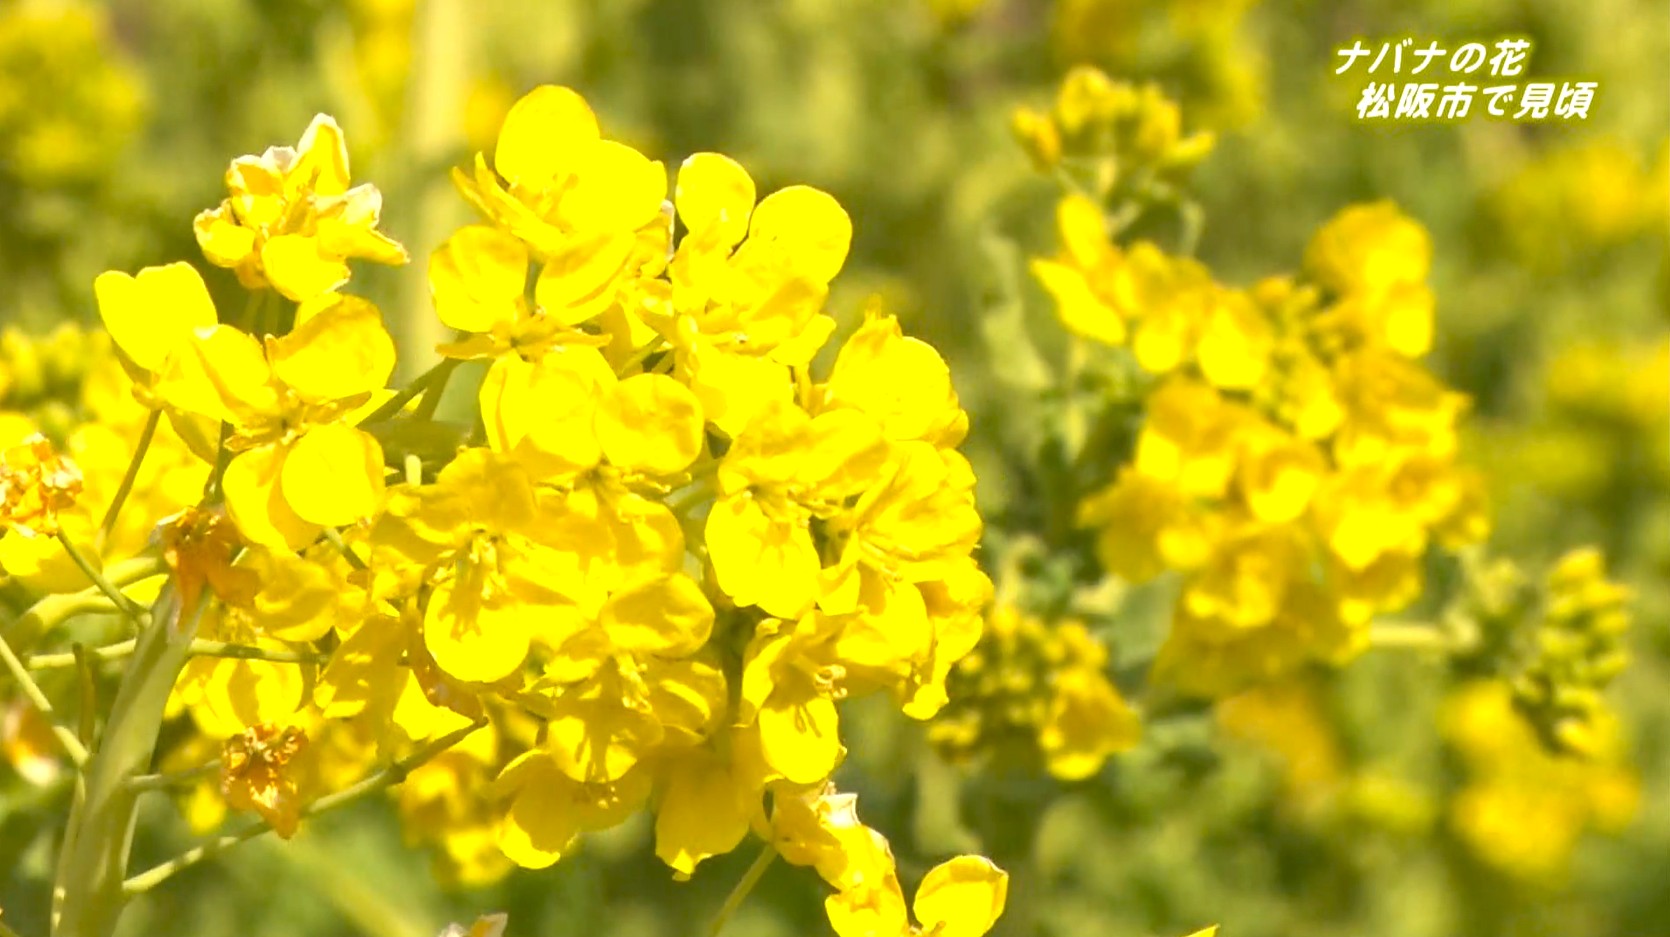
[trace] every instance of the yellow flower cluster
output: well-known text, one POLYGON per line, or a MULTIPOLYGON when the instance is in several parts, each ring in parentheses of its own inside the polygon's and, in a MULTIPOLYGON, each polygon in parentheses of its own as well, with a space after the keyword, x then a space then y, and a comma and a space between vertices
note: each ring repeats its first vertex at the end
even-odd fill
POLYGON ((499 843, 513 860, 532 867, 556 861, 579 832, 617 824, 659 790, 658 853, 681 874, 741 841, 768 787, 821 785, 843 756, 835 702, 849 694, 888 689, 919 719, 943 705, 945 673, 977 639, 988 583, 969 555, 980 533, 967 463, 952 449, 967 428, 942 359, 883 315, 872 315, 842 347, 826 382, 813 382, 807 365, 834 328, 821 305, 851 241, 850 221, 829 195, 795 186, 757 200, 751 177, 727 157, 701 153, 682 164, 669 213, 661 165, 600 135, 594 115, 573 91, 546 86, 521 99, 508 114, 489 167, 485 155, 458 184, 487 220, 456 232, 430 261, 437 314, 465 337, 442 348, 449 356, 492 360, 478 398, 488 446, 463 452, 431 481, 396 486, 370 532, 372 569, 401 606, 440 676, 511 701, 542 723, 541 740, 515 755, 496 781, 509 800, 499 843), (686 233, 670 252, 672 212, 686 233))
POLYGON ((1110 755, 1130 749, 1138 742, 1141 730, 1138 716, 1107 677, 1108 649, 1078 621, 1047 622, 1001 603, 990 610, 979 646, 956 665, 947 684, 951 703, 930 723, 929 738, 943 752, 958 762, 987 754, 1000 763, 1009 755, 1024 764, 1042 763, 1049 773, 1064 780, 1081 780, 1097 773, 1110 755))
POLYGON ((1607 578, 1602 554, 1593 547, 1572 551, 1559 559, 1548 573, 1543 617, 1533 634, 1534 648, 1530 661, 1513 679, 1515 703, 1557 751, 1593 755, 1602 743, 1595 733, 1602 732, 1608 715, 1603 692, 1630 660, 1622 639, 1631 622, 1627 607, 1630 590, 1607 578))
POLYGON ((1486 202, 1509 249, 1527 265, 1542 272, 1558 272, 1588 253, 1649 235, 1663 236, 1670 213, 1670 144, 1662 146, 1656 165, 1649 169, 1633 148, 1616 139, 1598 138, 1552 150, 1530 161, 1510 176, 1486 202))
POLYGON ((1047 112, 1024 106, 1015 111, 1010 122, 1015 136, 1039 168, 1047 169, 1063 165, 1086 172, 1091 189, 1101 197, 1107 196, 1123 176, 1148 174, 1162 179, 1188 169, 1209 154, 1215 143, 1215 135, 1202 131, 1183 136, 1181 109, 1153 83, 1139 87, 1115 81, 1096 67, 1078 66, 1069 71, 1062 81, 1052 109, 1047 112))
MULTIPOLYGON (((129 379, 108 335, 65 324, 47 336, 35 338, 13 328, 0 333, 0 448, 11 449, 38 433, 51 440, 59 457, 73 464, 82 477, 76 498, 60 501, 56 514, 58 527, 96 568, 141 554, 156 523, 198 497, 210 469, 165 422, 146 431, 148 411, 135 402, 129 379), (147 455, 128 482, 127 475, 139 438, 148 436, 147 455), (127 508, 114 517, 109 509, 120 499, 127 508)), ((37 537, 3 533, 8 524, 0 524, 0 569, 34 593, 74 592, 89 583, 53 536, 37 537)))
POLYGON ((1453 547, 1484 535, 1479 478, 1456 464, 1456 422, 1468 403, 1419 365, 1432 338, 1432 296, 1426 284, 1431 249, 1425 231, 1386 202, 1344 210, 1314 236, 1300 276, 1268 279, 1246 290, 1221 285, 1202 264, 1141 241, 1126 247, 1111 241, 1101 207, 1086 198, 1070 195, 1058 207, 1061 255, 1033 261, 1033 272, 1053 298, 1060 322, 1079 339, 1127 350, 1150 383, 1134 456, 1110 485, 1081 503, 1080 523, 1100 529, 1099 554, 1110 572, 1136 583, 1170 570, 1184 574, 1173 627, 1157 663, 1157 675, 1190 693, 1223 694, 1248 681, 1273 677, 1305 661, 1340 659, 1359 649, 1370 617, 1408 604, 1421 590, 1421 561, 1431 543, 1453 547))
MULTIPOLYGON (((653 803, 658 854, 681 876, 768 826, 765 797, 780 805, 822 790, 845 754, 836 703, 849 696, 886 691, 910 717, 928 719, 945 704, 948 672, 978 642, 991 586, 971 555, 981 534, 969 464, 955 449, 968 428, 943 359, 875 309, 840 347, 821 381, 809 367, 836 327, 824 301, 851 245, 851 220, 830 194, 797 185, 760 197, 743 167, 716 153, 686 159, 671 194, 663 165, 601 135, 594 113, 574 91, 546 85, 512 106, 492 153, 455 178, 482 220, 457 231, 428 260, 436 314, 458 333, 438 366, 401 393, 386 388, 396 351, 375 305, 342 292, 352 258, 399 264, 406 250, 377 229, 381 194, 350 182, 344 137, 330 117, 317 116, 298 145, 232 161, 226 200, 195 221, 205 258, 234 272, 253 298, 241 320, 221 317, 200 274, 186 262, 99 276, 94 288, 124 373, 113 409, 141 432, 122 491, 107 500, 88 467, 86 511, 140 496, 133 480, 189 463, 191 486, 158 485, 143 497, 168 508, 144 513, 170 575, 158 611, 192 640, 167 708, 199 731, 162 758, 199 781, 186 803, 194 824, 215 825, 226 807, 255 810, 284 835, 322 795, 396 784, 413 838, 438 845, 452 879, 473 882, 559 860, 584 832, 613 826, 653 803), (460 359, 485 360, 476 431, 463 446, 427 461, 405 442, 435 427, 435 403, 460 359), (203 764, 219 749, 218 788, 203 764)), ((876 926, 911 934, 884 839, 799 843, 822 869, 843 868, 837 930, 876 926)), ((952 895, 996 887, 988 917, 944 932, 979 937, 1001 907, 1001 872, 972 857, 949 864, 916 899, 925 927, 972 920, 952 895)), ((98 532, 76 559, 105 557, 98 532)))
POLYGON ((1449 822, 1456 835, 1484 862, 1514 876, 1542 881, 1559 877, 1584 831, 1591 827, 1603 832, 1616 831, 1632 820, 1639 806, 1639 779, 1625 766, 1622 742, 1617 723, 1607 718, 1595 724, 1591 759, 1581 760, 1549 755, 1533 729, 1517 710, 1508 686, 1498 682, 1464 684, 1447 701, 1441 726, 1446 739, 1459 753, 1467 775, 1466 784, 1450 801, 1449 822))
POLYGON ((1093 62, 1122 74, 1164 75, 1169 81, 1189 89, 1189 106, 1217 127, 1243 124, 1259 114, 1265 103, 1268 67, 1260 42, 1249 39, 1244 23, 1248 11, 1258 0, 1054 0, 1050 36, 1059 60, 1065 63, 1093 62))
POLYGON ((82 488, 82 474, 74 462, 58 454, 49 440, 39 434, 33 434, 18 444, 0 452, 0 524, 24 537, 55 536, 59 530, 58 513, 73 506, 82 488))
POLYGON ((50 186, 91 180, 121 157, 121 149, 137 129, 145 107, 138 75, 117 50, 103 11, 78 3, 18 3, 9 3, 0 15, 0 164, 28 184, 50 186))

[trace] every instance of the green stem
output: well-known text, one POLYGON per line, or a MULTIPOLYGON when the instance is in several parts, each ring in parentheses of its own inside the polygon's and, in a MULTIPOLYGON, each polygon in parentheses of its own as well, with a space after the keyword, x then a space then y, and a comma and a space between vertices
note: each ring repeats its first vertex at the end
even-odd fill
POLYGON ((368 567, 364 560, 357 555, 342 538, 339 531, 334 528, 326 527, 323 532, 325 539, 335 547, 347 560, 351 566, 360 571, 365 571, 368 567))
POLYGON ((323 663, 324 659, 321 655, 309 652, 235 644, 219 641, 200 639, 191 642, 188 650, 191 657, 213 657, 265 661, 279 663, 323 663))
POLYGON ((146 420, 135 449, 119 487, 101 522, 98 542, 101 547, 115 528, 120 512, 135 483, 141 465, 155 434, 162 414, 161 410, 152 410, 146 420))
POLYGON ((446 358, 419 376, 395 395, 362 420, 359 425, 363 426, 392 418, 400 412, 408 402, 427 390, 432 383, 439 382, 444 385, 451 372, 458 367, 461 362, 457 359, 446 358))
POLYGON ((187 786, 203 778, 218 773, 222 766, 220 759, 216 759, 203 765, 177 772, 136 775, 128 779, 128 785, 133 791, 163 790, 187 786))
POLYGON ((1373 623, 1369 631, 1369 646, 1375 648, 1409 650, 1428 650, 1452 653, 1465 649, 1461 643, 1445 631, 1431 624, 1419 622, 1385 621, 1373 623))
POLYGON ((90 661, 106 661, 120 659, 130 656, 137 646, 137 638, 115 644, 83 649, 79 655, 75 652, 31 655, 25 658, 25 664, 29 670, 34 671, 65 668, 78 665, 79 658, 84 657, 90 661))
MULTIPOLYGON (((316 816, 352 802, 364 796, 401 783, 415 769, 486 725, 486 720, 480 719, 429 743, 407 758, 399 760, 344 790, 321 798, 301 809, 300 817, 316 816)), ((157 886, 178 872, 215 856, 229 848, 270 831, 272 826, 264 821, 256 821, 230 833, 224 834, 132 877, 121 884, 122 894, 130 896, 143 893, 157 886)))
POLYGON ((124 594, 95 567, 79 550, 65 533, 60 530, 56 538, 78 567, 97 588, 130 619, 137 623, 141 623, 145 612, 138 604, 124 594))
POLYGON ((774 860, 777 854, 775 849, 771 843, 766 843, 759 854, 727 896, 723 904, 711 922, 708 931, 709 937, 717 937, 762 877, 774 860))
POLYGON ((87 762, 89 753, 76 734, 60 724, 53 706, 39 686, 33 679, 23 663, 4 639, 0 637, 0 659, 17 682, 28 700, 48 722, 52 731, 75 765, 79 768, 87 762))
POLYGON ((130 779, 147 771, 153 757, 169 697, 187 656, 206 602, 193 609, 181 609, 177 591, 170 585, 159 596, 155 614, 141 632, 114 700, 100 746, 86 767, 86 799, 71 813, 59 859, 54 894, 52 937, 111 937, 125 901, 122 885, 131 848, 139 793, 129 786, 130 779))
MULTIPOLYGON (((16 650, 26 654, 41 638, 66 621, 83 614, 111 614, 119 611, 96 585, 77 593, 51 595, 41 598, 16 621, 5 625, 6 636, 16 650)), ((105 572, 106 580, 120 589, 165 571, 167 566, 160 557, 141 557, 112 564, 105 572)))

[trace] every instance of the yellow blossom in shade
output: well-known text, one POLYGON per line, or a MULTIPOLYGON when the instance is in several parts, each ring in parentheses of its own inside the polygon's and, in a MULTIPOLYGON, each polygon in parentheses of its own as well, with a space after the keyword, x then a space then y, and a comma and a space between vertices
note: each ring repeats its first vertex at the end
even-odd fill
POLYGON ((1466 773, 1464 785, 1449 803, 1450 827, 1480 859, 1516 877, 1545 882, 1560 879, 1582 834, 1589 829, 1614 834, 1633 821, 1640 804, 1640 781, 1626 760, 1621 730, 1614 719, 1597 722, 1596 746, 1586 759, 1549 754, 1532 727, 1515 709, 1510 688, 1500 682, 1477 682, 1460 686, 1446 702, 1440 720, 1445 739, 1459 752, 1466 773))
POLYGON ((374 305, 356 297, 325 293, 300 308, 291 334, 268 338, 264 347, 249 335, 223 325, 199 331, 174 356, 157 392, 172 407, 227 422, 234 429, 226 445, 235 453, 222 480, 228 509, 244 538, 258 544, 296 548, 313 539, 321 527, 347 525, 372 516, 381 506, 385 473, 380 443, 350 422, 356 411, 373 402, 394 367, 394 346, 374 305))
POLYGON ((296 832, 302 806, 294 777, 289 769, 290 762, 307 744, 307 736, 300 728, 264 724, 250 729, 228 741, 222 754, 221 787, 229 805, 235 809, 256 811, 267 821, 280 838, 289 839, 296 832))
POLYGON ((497 847, 497 819, 490 802, 479 793, 490 785, 496 770, 499 750, 505 735, 490 724, 468 735, 461 742, 414 769, 395 792, 408 842, 432 843, 438 846, 432 866, 439 880, 457 886, 481 886, 500 880, 514 866, 497 847))
POLYGON ((499 829, 499 846, 512 861, 525 868, 543 868, 559 860, 581 833, 616 826, 646 803, 651 788, 648 770, 633 771, 614 782, 590 783, 575 781, 560 770, 546 752, 534 750, 517 757, 500 773, 493 786, 506 805, 499 829))
POLYGON ((1111 755, 1131 749, 1141 737, 1140 720, 1107 676, 1108 649, 1076 619, 1050 623, 1002 603, 987 613, 985 630, 977 646, 953 667, 948 683, 949 703, 929 724, 928 737, 943 753, 957 760, 1015 755, 1063 780, 1078 781, 1096 774, 1111 755))
POLYGON ((833 644, 840 623, 816 613, 796 623, 768 620, 759 626, 745 654, 737 724, 756 725, 762 757, 770 767, 793 783, 808 784, 827 778, 846 753, 840 739, 836 701, 846 696, 845 669, 835 656, 833 644))
POLYGON ((730 751, 728 757, 709 747, 699 747, 676 753, 661 762, 661 794, 655 822, 656 853, 681 880, 690 877, 699 863, 709 857, 730 852, 739 845, 756 822, 763 820, 761 799, 766 767, 749 761, 745 733, 734 732, 727 736, 730 751))
MULTIPOLYGON (((1139 582, 1171 570, 1183 575, 1172 631, 1157 671, 1209 694, 1249 680, 1273 678, 1309 660, 1341 660, 1363 646, 1363 629, 1372 616, 1405 606, 1420 593, 1424 556, 1433 545, 1450 550, 1482 539, 1488 530, 1479 473, 1458 464, 1457 424, 1469 404, 1415 361, 1431 344, 1430 243, 1424 230, 1388 203, 1350 207, 1325 226, 1310 246, 1303 278, 1269 278, 1244 291, 1218 285, 1204 266, 1145 244, 1114 244, 1098 205, 1075 195, 1057 208, 1061 256, 1032 263, 1066 329, 1098 343, 1128 348, 1138 367, 1160 380, 1137 385, 1144 412, 1133 455, 1111 483, 1079 503, 1078 523, 1098 529, 1097 554, 1111 573, 1139 582)), ((1111 84, 1088 71, 1065 82, 1056 119, 1065 127, 1090 126, 1124 105, 1111 84)))
POLYGON ((27 783, 37 787, 44 787, 56 781, 66 766, 62 758, 60 745, 53 733, 51 724, 28 700, 17 698, 9 701, 0 709, 0 758, 27 783))
POLYGON ((822 313, 829 283, 845 262, 852 235, 851 219, 830 194, 805 186, 791 186, 755 202, 755 184, 741 166, 720 154, 701 153, 688 158, 680 168, 674 202, 686 230, 668 266, 668 280, 641 283, 634 309, 675 348, 675 370, 702 402, 708 420, 731 437, 741 432, 768 404, 789 400, 791 368, 804 368, 833 330, 834 321, 822 313))
POLYGON ((363 259, 385 264, 404 264, 409 258, 404 247, 377 230, 382 196, 370 183, 350 187, 348 156, 344 135, 332 117, 321 114, 314 118, 296 147, 271 147, 260 155, 235 158, 225 176, 230 196, 216 208, 199 213, 193 224, 198 242, 210 263, 233 269, 247 289, 271 288, 299 303, 342 286, 351 275, 346 260, 363 259))
POLYGON ((74 462, 56 452, 50 441, 40 434, 34 434, 0 453, 0 532, 10 530, 23 537, 54 536, 59 531, 58 514, 73 506, 82 489, 82 474, 74 462))

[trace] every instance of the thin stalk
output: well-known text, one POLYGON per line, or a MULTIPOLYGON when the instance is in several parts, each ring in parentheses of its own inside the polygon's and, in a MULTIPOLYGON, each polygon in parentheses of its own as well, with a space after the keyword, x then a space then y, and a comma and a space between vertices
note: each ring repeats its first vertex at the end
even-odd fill
POLYGON ((120 512, 136 481, 139 470, 154 436, 163 412, 159 409, 151 411, 143 427, 135 450, 131 458, 119 487, 101 522, 98 542, 101 547, 115 528, 120 512))
POLYGON ((61 529, 55 537, 74 562, 94 585, 132 621, 141 622, 145 612, 138 604, 124 594, 95 567, 79 550, 65 533, 61 529))
POLYGON ((1386 621, 1374 623, 1369 630, 1369 646, 1375 648, 1407 650, 1429 650, 1451 653, 1464 649, 1461 643, 1448 633, 1431 624, 1419 622, 1386 621))
POLYGON ((759 854, 733 888, 709 925, 708 932, 709 937, 717 937, 765 873, 774 860, 777 854, 773 845, 767 842, 759 854))
POLYGON ((342 538, 339 531, 334 528, 326 527, 323 532, 325 539, 333 545, 347 560, 351 566, 358 570, 363 571, 368 568, 364 560, 357 555, 342 538))
POLYGON ((130 789, 139 792, 154 790, 163 790, 188 786, 203 778, 218 773, 222 766, 219 758, 205 764, 177 772, 136 775, 130 778, 127 783, 130 789))
POLYGON ((87 762, 89 754, 76 733, 59 724, 54 707, 7 642, 0 637, 0 660, 18 683, 26 698, 48 722, 52 732, 78 769, 87 762))
POLYGON ((137 644, 136 638, 114 644, 89 648, 81 647, 79 654, 75 652, 31 655, 25 658, 25 666, 32 671, 48 670, 77 666, 80 659, 84 658, 90 661, 105 661, 121 659, 131 655, 137 644))
POLYGON ((392 418, 400 412, 411 400, 427 391, 430 385, 438 381, 444 385, 446 379, 460 363, 457 359, 446 358, 420 375, 361 421, 359 425, 363 426, 392 418))
MULTIPOLYGON (((343 790, 321 798, 301 809, 300 816, 311 817, 336 809, 367 795, 401 783, 412 771, 487 724, 486 720, 480 719, 424 746, 412 755, 391 764, 374 774, 343 790)), ((224 834, 130 878, 121 885, 123 894, 129 896, 143 893, 159 885, 178 872, 216 856, 229 848, 270 831, 272 826, 264 821, 256 821, 230 833, 224 834)))
POLYGON ((187 652, 193 657, 212 657, 263 661, 279 663, 323 663, 326 659, 321 655, 310 652, 242 645, 203 639, 191 641, 187 652))

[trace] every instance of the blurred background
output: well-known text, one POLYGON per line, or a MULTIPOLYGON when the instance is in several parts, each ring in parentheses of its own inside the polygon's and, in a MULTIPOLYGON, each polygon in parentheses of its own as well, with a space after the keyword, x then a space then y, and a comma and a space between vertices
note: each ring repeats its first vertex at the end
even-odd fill
MULTIPOLYGON (((1221 921, 1225 937, 1653 937, 1670 933, 1670 221, 1670 6, 1659 0, 758 0, 551 0, 471 4, 456 0, 112 0, 108 2, 0 2, 0 406, 50 415, 80 347, 65 323, 96 324, 91 281, 101 271, 199 258, 190 219, 220 200, 229 159, 295 141, 315 111, 334 114, 347 132, 355 177, 384 191, 383 227, 417 258, 404 269, 358 265, 352 288, 380 303, 410 377, 436 361, 423 258, 469 214, 446 174, 491 145, 504 110, 537 83, 567 84, 588 97, 608 133, 673 166, 695 150, 725 151, 750 168, 762 191, 801 182, 831 191, 854 217, 855 247, 830 304, 845 334, 874 295, 946 356, 968 411, 984 516, 999 534, 1029 496, 1010 468, 1031 404, 1062 352, 1048 301, 1025 274, 1024 257, 1053 252, 1054 182, 1035 172, 1009 131, 1017 105, 1046 106, 1068 66, 1093 62, 1118 78, 1154 80, 1183 103, 1183 125, 1220 135, 1193 184, 1206 218, 1198 254, 1225 282, 1242 283, 1296 268, 1311 232, 1348 203, 1390 198, 1432 233, 1439 329, 1429 368, 1473 398, 1463 457, 1488 473, 1496 550, 1538 568, 1569 548, 1593 542, 1636 595, 1632 666, 1614 689, 1628 755, 1612 766, 1533 763, 1483 774, 1469 746, 1494 732, 1486 706, 1460 710, 1450 668, 1428 655, 1374 651, 1344 670, 1159 726, 1093 778, 1070 785, 1017 771, 972 774, 924 753, 921 728, 879 707, 857 707, 842 785, 860 792, 867 822, 889 834, 908 881, 954 849, 1020 857, 1005 933, 1172 935, 1221 921), (1338 47, 1404 35, 1456 44, 1522 34, 1533 40, 1528 76, 1599 82, 1586 121, 1362 125, 1355 117, 1364 69, 1336 79, 1338 47), (1458 829, 1458 803, 1492 821, 1458 829)), ((671 937, 699 930, 747 865, 749 850, 703 864, 692 882, 676 883, 654 857, 645 821, 597 837, 557 867, 463 887, 405 838, 389 805, 374 803, 312 823, 292 843, 257 842, 184 876, 135 905, 125 933, 258 936, 431 935, 445 922, 508 910, 512 934, 671 937)), ((22 906, 48 876, 50 853, 25 782, 0 765, 0 907, 22 906)), ((778 864, 728 927, 733 937, 827 934, 816 877, 778 864)), ((141 829, 140 854, 161 857, 189 837, 164 803, 141 829)), ((231 272, 196 263, 219 296, 235 294, 231 272)))

